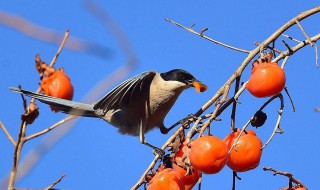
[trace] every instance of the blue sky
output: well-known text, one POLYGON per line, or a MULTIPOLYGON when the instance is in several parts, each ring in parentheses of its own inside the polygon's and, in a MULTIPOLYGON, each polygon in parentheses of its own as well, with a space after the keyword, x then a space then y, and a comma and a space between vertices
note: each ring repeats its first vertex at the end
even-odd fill
MULTIPOLYGON (((163 1, 159 2, 143 1, 97 1, 96 3, 110 15, 115 23, 120 27, 132 46, 139 64, 126 78, 148 70, 167 71, 177 67, 188 70, 209 87, 208 91, 200 94, 191 89, 186 91, 179 99, 164 122, 168 126, 189 114, 197 111, 224 84, 247 55, 214 44, 166 22, 163 18, 169 18, 187 26, 195 24, 194 29, 198 31, 209 28, 205 34, 219 41, 244 49, 251 50, 255 48, 254 42, 264 40, 287 21, 301 12, 319 5, 319 1, 311 0, 307 2, 294 1, 265 1, 243 1, 163 1)), ((81 118, 69 133, 47 152, 41 158, 26 177, 16 183, 16 187, 31 188, 44 188, 64 174, 68 175, 55 187, 65 189, 128 189, 137 181, 154 156, 150 149, 140 144, 137 137, 119 135, 117 130, 102 120, 86 118, 81 118)), ((320 189, 320 182, 318 178, 320 172, 318 148, 320 142, 318 129, 320 121, 319 113, 312 111, 316 107, 320 107, 319 72, 315 65, 315 54, 313 48, 307 47, 290 58, 285 69, 287 77, 287 85, 293 98, 297 111, 293 113, 287 96, 285 96, 285 108, 281 125, 286 133, 277 135, 264 151, 260 165, 256 170, 238 174, 243 179, 237 183, 237 189, 277 189, 287 185, 287 179, 280 176, 274 177, 271 173, 262 171, 262 166, 270 166, 281 171, 290 171, 310 189, 320 189)), ((23 17, 31 22, 62 34, 68 28, 72 37, 94 42, 109 49, 108 56, 102 58, 91 54, 64 49, 58 59, 56 67, 62 67, 72 80, 75 90, 74 100, 80 101, 100 81, 125 63, 126 57, 112 34, 90 13, 84 7, 84 3, 79 1, 56 1, 52 2, 36 1, 27 2, 15 1, 0 1, 0 11, 23 17)), ((21 114, 23 110, 20 96, 9 91, 7 87, 20 85, 31 91, 38 89, 39 77, 34 67, 34 57, 38 52, 44 61, 50 62, 59 46, 31 38, 7 26, 0 25, 1 70, 0 90, 2 98, 0 100, 0 119, 15 139, 17 137, 21 114)), ((255 99, 247 91, 242 94, 237 111, 236 127, 241 127, 267 99, 255 99)), ((40 110, 40 116, 34 124, 28 127, 27 134, 31 134, 41 130, 64 118, 64 114, 51 112, 48 106, 38 103, 40 110)), ((217 175, 204 175, 202 189, 231 189, 232 181, 232 172, 226 167, 217 175)), ((1 130, 0 135, 0 180, 4 179, 11 169, 13 152, 13 147, 1 130)), ((268 121, 264 127, 255 131, 265 143, 271 133, 277 118, 278 101, 274 101, 267 109, 268 121)), ((219 117, 223 120, 212 124, 212 134, 224 139, 230 129, 230 108, 219 117)), ((320 30, 318 14, 301 23, 310 36, 318 34, 320 30)), ((22 159, 43 141, 60 130, 55 130, 49 134, 26 143, 22 153, 22 159)), ((170 135, 162 135, 157 129, 145 135, 148 141, 158 146, 162 145, 170 135)), ((286 32, 295 38, 305 39, 296 26, 286 32)), ((243 83, 249 78, 250 68, 246 68, 242 76, 243 83)), ((279 40, 276 45, 283 50, 283 46, 279 40)), ((285 39, 291 46, 296 43, 285 39)))

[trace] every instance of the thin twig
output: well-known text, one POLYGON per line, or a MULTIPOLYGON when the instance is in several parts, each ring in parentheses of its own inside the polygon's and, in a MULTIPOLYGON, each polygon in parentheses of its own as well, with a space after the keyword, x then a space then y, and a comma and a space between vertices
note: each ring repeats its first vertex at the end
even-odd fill
POLYGON ((229 93, 230 87, 230 85, 225 85, 224 93, 222 98, 217 105, 215 109, 210 117, 203 125, 200 129, 200 132, 199 133, 201 137, 202 135, 207 128, 211 123, 213 121, 217 118, 218 114, 216 113, 218 113, 220 108, 225 102, 229 93))
MULTIPOLYGON (((275 48, 268 45, 267 48, 278 53, 279 53, 283 52, 275 48)), ((255 45, 258 46, 261 44, 259 42, 255 42, 255 45)))
POLYGON ((282 40, 282 41, 289 51, 290 52, 292 52, 292 50, 289 44, 284 40, 282 40))
POLYGON ((319 67, 318 60, 318 50, 317 41, 315 41, 314 43, 315 53, 316 65, 317 69, 319 67))
POLYGON ((61 181, 66 175, 67 174, 63 174, 60 178, 51 184, 51 185, 44 189, 45 190, 49 190, 53 189, 54 186, 61 182, 61 181))
POLYGON ((284 69, 285 65, 286 64, 288 59, 289 59, 290 56, 286 56, 283 60, 282 65, 281 63, 281 68, 284 69))
POLYGON ((262 147, 261 150, 263 150, 271 141, 276 133, 278 133, 282 134, 283 132, 284 131, 280 128, 280 124, 282 117, 284 107, 284 103, 283 96, 281 93, 276 96, 272 97, 273 98, 279 98, 280 100, 280 109, 278 111, 278 118, 273 131, 271 135, 267 141, 262 147))
MULTIPOLYGON (((288 50, 284 51, 273 60, 271 61, 273 62, 277 62, 287 56, 292 55, 296 52, 299 51, 299 50, 309 44, 307 42, 305 39, 305 41, 301 41, 300 43, 295 46, 291 47, 290 50, 288 50)), ((320 33, 310 38, 313 42, 315 42, 320 39, 320 33)))
POLYGON ((266 171, 271 171, 275 174, 273 174, 274 176, 277 175, 281 175, 285 176, 289 178, 289 181, 294 182, 294 183, 303 187, 305 187, 302 182, 294 178, 293 179, 293 174, 292 174, 288 172, 284 172, 278 171, 270 167, 264 167, 263 170, 266 171))
POLYGON ((234 149, 243 133, 251 122, 251 119, 252 121, 253 117, 251 117, 242 128, 236 139, 231 147, 228 152, 228 156, 230 154, 233 149, 234 149))
POLYGON ((57 127, 62 125, 64 123, 75 118, 76 117, 78 116, 69 115, 71 116, 66 117, 66 118, 61 120, 49 127, 41 131, 34 134, 30 135, 25 138, 25 141, 27 141, 40 136, 45 134, 49 132, 57 127))
POLYGON ((13 145, 14 146, 16 146, 16 142, 15 141, 9 132, 1 121, 0 122, 0 127, 1 127, 8 138, 13 145))
POLYGON ((297 111, 296 110, 293 100, 291 96, 287 87, 284 88, 284 89, 289 98, 290 102, 292 106, 293 112, 297 111))
POLYGON ((206 28, 199 33, 193 30, 193 28, 188 28, 170 19, 166 18, 165 20, 176 25, 177 26, 182 28, 188 31, 205 39, 212 42, 225 47, 233 50, 241 52, 246 53, 248 54, 250 51, 234 47, 223 43, 208 37, 203 34, 206 30, 209 30, 206 28))
POLYGON ((303 34, 307 39, 311 47, 313 46, 313 44, 310 38, 309 37, 300 23, 298 19, 295 20, 295 21, 298 26, 301 30, 303 34))
POLYGON ((293 41, 300 43, 301 41, 294 38, 290 36, 285 34, 281 34, 281 36, 283 36, 293 41))
POLYGON ((236 179, 241 180, 241 179, 237 174, 237 172, 233 171, 232 170, 233 174, 232 186, 232 190, 236 190, 236 179))
POLYGON ((186 144, 188 145, 190 143, 191 139, 193 136, 197 131, 197 127, 202 120, 205 119, 210 118, 212 114, 206 114, 206 115, 199 117, 198 118, 194 123, 194 124, 191 128, 189 132, 186 136, 186 144))
POLYGON ((53 67, 56 62, 57 59, 61 52, 61 51, 63 48, 69 36, 69 29, 67 29, 65 33, 64 37, 60 45, 58 50, 52 60, 49 66, 53 67))
MULTIPOLYGON (((231 132, 233 132, 235 128, 236 112, 237 103, 237 99, 234 99, 233 106, 232 104, 231 120, 231 132)), ((236 78, 236 81, 234 94, 237 94, 238 90, 239 90, 240 82, 241 77, 240 76, 236 78)))

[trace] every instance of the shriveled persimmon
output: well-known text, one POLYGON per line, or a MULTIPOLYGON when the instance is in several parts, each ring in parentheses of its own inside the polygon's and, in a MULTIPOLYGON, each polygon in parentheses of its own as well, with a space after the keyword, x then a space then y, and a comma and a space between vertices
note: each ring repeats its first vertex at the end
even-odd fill
POLYGON ((156 173, 156 174, 149 183, 147 190, 162 190, 166 189, 175 190, 185 190, 184 183, 179 173, 170 168, 168 168, 156 173))
POLYGON ((214 174, 219 172, 225 165, 227 158, 227 147, 225 143, 219 138, 214 136, 203 136, 199 138, 194 140, 190 143, 189 157, 192 167, 202 173, 210 174, 214 174))
POLYGON ((251 72, 251 76, 246 86, 246 87, 251 94, 256 97, 260 98, 264 97, 268 97, 276 95, 282 91, 285 86, 286 80, 285 73, 283 69, 276 63, 272 62, 266 62, 262 63, 254 63, 253 68, 251 72))
POLYGON ((196 170, 194 170, 190 168, 190 172, 188 174, 188 171, 180 166, 176 164, 172 164, 173 169, 179 173, 184 183, 185 189, 186 190, 191 190, 195 185, 198 181, 200 177, 200 173, 196 170))
POLYGON ((188 148, 186 144, 186 141, 183 141, 179 147, 179 149, 175 154, 174 159, 172 165, 173 169, 178 172, 181 176, 183 181, 184 181, 185 186, 185 190, 191 190, 195 185, 198 181, 200 177, 200 173, 196 170, 194 170, 192 166, 190 164, 186 164, 186 162, 188 154, 188 148))
MULTIPOLYGON (((63 99, 71 100, 73 98, 74 90, 73 86, 70 79, 64 72, 62 69, 58 69, 48 76, 42 79, 41 84, 41 89, 43 93, 43 94, 63 99)), ((51 107, 53 111, 59 111, 52 107, 51 107)))
MULTIPOLYGON (((257 137, 254 131, 250 130, 249 130, 243 133, 242 134, 234 147, 228 156, 227 163, 226 163, 228 167, 237 172, 242 172, 250 170, 255 168, 259 165, 261 156, 262 156, 262 149, 261 151, 262 144, 261 140, 257 137)), ((224 141, 226 144, 228 148, 228 150, 230 150, 235 142, 240 133, 240 132, 239 128, 237 131, 232 133, 225 137, 224 141)))

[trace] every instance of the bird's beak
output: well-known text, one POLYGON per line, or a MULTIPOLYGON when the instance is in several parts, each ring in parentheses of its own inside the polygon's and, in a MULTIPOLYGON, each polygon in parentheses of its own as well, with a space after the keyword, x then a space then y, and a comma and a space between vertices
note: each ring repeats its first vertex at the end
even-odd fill
POLYGON ((195 80, 197 81, 193 81, 192 84, 192 85, 196 90, 198 92, 203 92, 207 90, 207 86, 199 81, 195 80))

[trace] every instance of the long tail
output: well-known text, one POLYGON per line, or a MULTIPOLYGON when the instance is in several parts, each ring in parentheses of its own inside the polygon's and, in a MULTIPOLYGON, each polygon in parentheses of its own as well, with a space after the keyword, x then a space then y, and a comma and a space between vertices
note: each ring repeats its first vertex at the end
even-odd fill
POLYGON ((53 97, 32 92, 29 91, 11 87, 10 90, 20 93, 39 100, 40 101, 46 104, 48 104, 58 109, 62 112, 65 113, 73 115, 89 117, 99 117, 95 112, 93 108, 93 105, 76 102, 58 98, 53 97))

